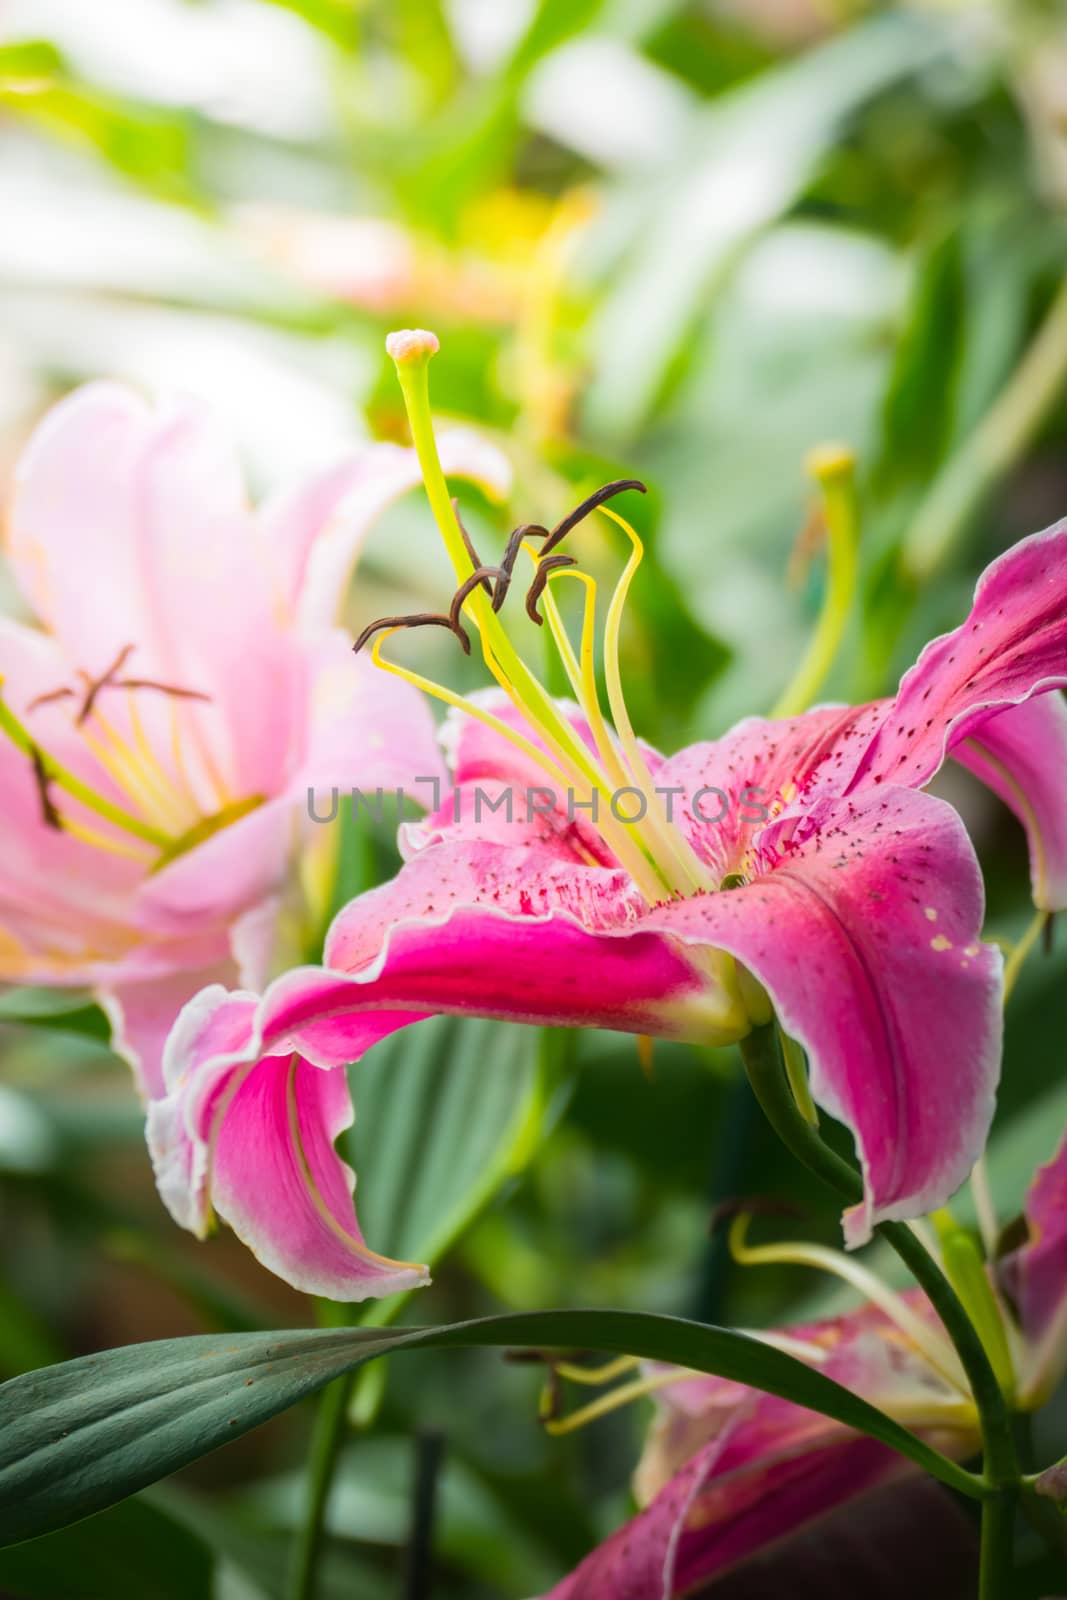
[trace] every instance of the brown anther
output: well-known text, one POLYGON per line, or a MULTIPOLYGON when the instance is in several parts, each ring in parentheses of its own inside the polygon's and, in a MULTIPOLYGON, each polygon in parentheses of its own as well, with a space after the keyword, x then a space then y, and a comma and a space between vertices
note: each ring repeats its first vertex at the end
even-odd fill
POLYGON ((623 479, 607 483, 587 497, 576 507, 549 533, 541 552, 542 557, 549 555, 577 525, 602 504, 620 493, 630 489, 647 494, 647 487, 638 479, 623 479))
MULTIPOLYGON (((109 687, 139 690, 152 690, 177 699, 195 700, 206 703, 210 702, 211 696, 204 692, 164 683, 155 680, 124 678, 114 680, 108 684, 98 685, 97 688, 109 687)), ((84 713, 78 720, 84 720, 84 713)))
MULTIPOLYGON (((479 555, 461 518, 458 499, 453 498, 451 503, 455 519, 467 553, 474 569, 483 569, 483 564, 479 555)), ((492 586, 488 578, 482 579, 486 594, 492 594, 492 586)))
POLYGON ((62 687, 36 697, 27 705, 27 711, 32 711, 43 705, 54 703, 67 698, 75 697, 75 691, 69 687, 62 687))
POLYGON ((526 597, 526 611, 531 620, 539 626, 543 625, 543 618, 537 608, 537 604, 553 571, 577 565, 576 558, 565 554, 557 554, 546 557, 542 556, 539 560, 535 575, 526 597))
POLYGON ((86 693, 76 719, 76 725, 82 725, 92 713, 96 699, 102 689, 113 684, 116 675, 123 667, 135 648, 131 643, 121 648, 112 665, 98 678, 94 680, 86 673, 77 674, 86 686, 86 693))
POLYGON ((441 626, 456 634, 466 654, 470 654, 470 640, 463 628, 454 626, 450 616, 434 613, 421 613, 401 616, 389 616, 377 619, 362 630, 353 645, 353 652, 358 654, 367 642, 376 632, 387 629, 415 628, 425 626, 441 626))
MULTIPOLYGON (((115 659, 105 672, 95 679, 82 670, 76 674, 85 691, 75 721, 76 726, 84 724, 92 714, 99 694, 106 688, 146 689, 179 698, 209 701, 211 697, 202 692, 143 678, 121 678, 117 677, 136 647, 127 643, 118 653, 115 659)), ((31 711, 43 705, 74 697, 77 691, 66 686, 37 697, 26 708, 31 711)))
POLYGON ((457 590, 453 597, 450 605, 449 620, 453 630, 464 644, 465 653, 470 654, 470 642, 461 621, 462 608, 471 594, 480 586, 484 586, 487 592, 492 593, 491 580, 499 577, 499 569, 479 565, 475 572, 471 574, 457 590))
POLYGON ((725 1199, 716 1205, 709 1220, 709 1236, 713 1236, 740 1215, 788 1217, 793 1219, 805 1217, 803 1209, 776 1197, 762 1196, 758 1197, 733 1197, 725 1199))
POLYGON ((37 745, 30 745, 29 753, 40 802, 42 819, 47 826, 57 831, 63 831, 62 819, 51 798, 50 789, 51 779, 46 767, 43 755, 37 745))
POLYGON ((530 538, 546 538, 549 531, 541 524, 524 524, 515 528, 509 537, 499 568, 499 575, 493 594, 492 609, 499 613, 507 594, 513 577, 515 563, 524 541, 530 538))

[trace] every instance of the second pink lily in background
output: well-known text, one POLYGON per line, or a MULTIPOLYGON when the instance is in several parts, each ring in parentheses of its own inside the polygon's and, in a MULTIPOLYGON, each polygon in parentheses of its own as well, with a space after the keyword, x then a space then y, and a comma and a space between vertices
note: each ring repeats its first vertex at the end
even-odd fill
MULTIPOLYGON (((702 1590, 711 1580, 831 1512, 834 1508, 915 1469, 889 1448, 795 1404, 716 1378, 657 1367, 646 1372, 643 1388, 657 1400, 657 1414, 635 1477, 634 1490, 643 1508, 554 1589, 546 1600, 616 1600, 629 1595, 669 1600, 702 1590)), ((979 1415, 954 1351, 922 1293, 898 1294, 847 1261, 842 1268, 874 1300, 850 1315, 755 1336, 784 1342, 789 1351, 867 1399, 958 1460, 978 1452, 979 1415)), ((1030 1412, 1047 1402, 1067 1368, 1067 1139, 1051 1162, 1037 1173, 1025 1205, 1026 1241, 1000 1261, 988 1279, 988 1314, 999 1330, 1001 1379, 1019 1411, 1030 1412)), ((793 1247, 747 1250, 740 1245, 736 1254, 754 1264, 784 1261, 833 1266, 833 1252, 793 1247)), ((642 1387, 627 1385, 620 1399, 642 1387)))
MULTIPOLYGON (((125 387, 95 383, 69 396, 40 424, 17 465, 8 553, 22 595, 40 625, 0 621, 0 773, 6 804, 0 851, 0 977, 4 982, 92 987, 111 1017, 115 1044, 133 1061, 146 1096, 162 1093, 161 1047, 181 1005, 208 982, 263 982, 276 897, 287 883, 309 789, 336 784, 391 787, 440 770, 431 720, 417 693, 354 662, 335 620, 356 552, 379 513, 419 478, 415 452, 375 444, 252 512, 235 455, 201 408, 187 403, 154 409, 125 387)), ((456 431, 446 444, 449 467, 504 491, 508 468, 497 452, 470 433, 456 431)))

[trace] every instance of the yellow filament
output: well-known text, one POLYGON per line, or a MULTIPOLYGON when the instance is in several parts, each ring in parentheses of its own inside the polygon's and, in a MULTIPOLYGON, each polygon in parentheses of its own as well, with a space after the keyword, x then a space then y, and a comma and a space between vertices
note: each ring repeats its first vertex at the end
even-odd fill
POLYGON ((601 1365, 585 1367, 567 1362, 553 1362, 553 1371, 559 1376, 577 1384, 598 1387, 615 1379, 640 1366, 640 1359, 634 1356, 623 1355, 601 1365))
POLYGON ((683 894, 715 887, 707 868, 699 860, 681 831, 670 823, 655 790, 654 780, 642 753, 630 719, 621 681, 620 656, 621 625, 630 586, 644 555, 643 543, 631 525, 610 507, 602 506, 598 509, 622 530, 631 543, 631 554, 612 595, 605 625, 604 652, 605 680, 612 719, 635 784, 647 795, 651 828, 659 845, 667 854, 677 878, 676 886, 683 894))
MULTIPOLYGON (((179 708, 175 700, 170 700, 171 755, 174 768, 178 772, 198 811, 200 806, 186 763, 181 721, 179 708)), ((217 799, 219 796, 219 784, 213 783, 217 799)))
MULTIPOLYGON (((553 1389, 547 1386, 542 1396, 541 1415, 546 1431, 554 1435, 565 1435, 613 1411, 676 1384, 707 1376, 685 1368, 673 1367, 621 1385, 565 1417, 552 1417, 553 1389)), ((552 1363, 554 1376, 582 1386, 595 1387, 608 1383, 641 1366, 640 1358, 624 1355, 597 1367, 585 1367, 567 1362, 552 1363)), ((828 1353, 817 1346, 776 1331, 743 1330, 748 1337, 816 1366, 826 1362, 828 1353)))
MULTIPOLYGON (((558 607, 551 593, 552 579, 545 588, 542 598, 544 609, 554 641, 573 691, 588 721, 598 752, 611 782, 618 788, 626 787, 630 778, 621 761, 600 707, 595 675, 595 618, 596 582, 589 574, 573 569, 562 569, 553 577, 570 577, 582 583, 585 589, 579 660, 575 655, 558 607)), ((536 561, 536 551, 524 544, 524 550, 536 561)))
POLYGON ((843 1280, 886 1314, 905 1336, 952 1386, 965 1395, 970 1394, 966 1378, 952 1344, 928 1324, 910 1307, 901 1295, 891 1289, 865 1267, 842 1252, 816 1245, 800 1243, 782 1243, 766 1246, 748 1246, 745 1241, 750 1217, 742 1212, 734 1221, 729 1232, 729 1248, 734 1259, 741 1265, 798 1264, 825 1271, 843 1280))
MULTIPOLYGON (((165 848, 169 841, 167 836, 144 821, 96 792, 37 743, 7 704, 0 692, 0 732, 31 760, 37 763, 44 778, 60 787, 85 806, 123 831, 159 848, 165 848)), ((0 691, 4 682, 0 678, 0 691)))
POLYGON ((187 740, 196 750, 209 783, 214 790, 218 809, 224 810, 234 803, 234 797, 229 786, 224 779, 213 756, 208 735, 197 714, 195 706, 188 700, 172 699, 173 723, 173 747, 175 751, 176 764, 180 764, 181 745, 187 740))
MULTIPOLYGON (((682 873, 681 893, 712 886, 680 832, 668 820, 659 808, 651 774, 638 750, 638 760, 646 782, 639 781, 639 774, 624 769, 600 708, 595 676, 595 582, 588 575, 573 569, 560 569, 550 580, 543 593, 544 610, 571 685, 580 702, 609 776, 620 788, 637 787, 646 799, 646 812, 641 824, 622 824, 632 834, 641 829, 652 838, 653 850, 649 853, 661 881, 652 893, 612 840, 619 859, 627 865, 646 898, 658 900, 671 893, 682 873), (557 576, 579 579, 586 586, 580 660, 576 658, 560 614, 549 589, 557 576), (695 866, 702 876, 695 883, 690 866, 695 866), (674 863, 675 873, 664 870, 664 863, 674 863)), ((690 949, 688 959, 716 985, 724 986, 735 1009, 737 1004, 733 959, 709 949, 690 949)), ((624 721, 636 748, 636 743, 623 705, 624 721)), ((642 871, 645 858, 642 854, 637 865, 642 871)))
POLYGON ((983 1153, 978 1156, 970 1175, 970 1187, 980 1234, 987 1260, 995 1259, 999 1231, 985 1157, 983 1153))
MULTIPOLYGON (((398 629, 388 629, 378 635, 372 647, 373 663, 433 697, 481 722, 533 761, 567 793, 575 784, 575 775, 567 772, 527 738, 510 727, 501 719, 457 693, 410 669, 385 659, 381 654, 381 645, 398 629)), ((597 822, 598 831, 607 839, 617 857, 646 897, 653 903, 662 896, 662 884, 651 876, 651 867, 644 855, 633 845, 613 818, 601 818, 597 822)))
POLYGON ((776 1330, 750 1330, 740 1329, 749 1337, 808 1363, 816 1366, 824 1364, 828 1358, 829 1352, 812 1343, 791 1337, 776 1330))
POLYGON ((169 829, 181 832, 188 820, 176 809, 172 798, 141 759, 125 742, 111 724, 97 713, 95 719, 102 737, 85 725, 81 730, 83 739, 99 763, 111 776, 119 787, 125 791, 146 816, 151 816, 169 829))
MULTIPOLYGON (((517 707, 582 774, 596 788, 600 777, 579 739, 513 645, 480 585, 470 596, 466 616, 479 635, 490 670, 517 707)), ((397 360, 397 371, 427 495, 459 583, 465 583, 474 570, 452 503, 440 461, 429 404, 427 354, 414 360, 397 360)))
POLYGON ((631 1383, 623 1384, 565 1417, 560 1418, 544 1417, 544 1426, 547 1432, 555 1437, 565 1435, 617 1409, 672 1385, 692 1379, 693 1373, 682 1369, 635 1380, 631 1383))
POLYGON ((402 630, 391 628, 380 632, 372 646, 372 659, 374 664, 446 704, 478 720, 540 766, 546 774, 566 788, 571 780, 569 775, 531 741, 510 727, 500 718, 459 694, 411 669, 385 659, 381 654, 381 647, 392 634, 402 630))
MULTIPOLYGON (((670 893, 673 886, 672 874, 662 871, 664 857, 678 868, 682 862, 678 844, 685 846, 681 834, 676 832, 661 811, 651 775, 640 756, 642 773, 626 771, 600 707, 595 668, 595 613, 596 583, 588 574, 574 569, 562 569, 553 575, 543 594, 544 609, 554 640, 573 690, 583 709, 603 764, 617 789, 638 788, 644 797, 646 806, 644 823, 624 823, 633 834, 643 827, 653 841, 653 860, 664 880, 658 898, 670 893), (580 653, 580 659, 576 657, 551 589, 556 578, 571 578, 585 585, 580 653)), ((687 869, 683 868, 685 887, 697 887, 687 869)), ((709 878, 699 886, 711 887, 709 878)), ((536 552, 524 546, 532 556, 536 552)))
MULTIPOLYGON (((188 777, 180 738, 175 737, 178 732, 178 726, 175 703, 172 698, 169 703, 169 711, 174 759, 174 772, 183 793, 187 809, 184 814, 200 815, 199 803, 188 777)), ((166 780, 161 762, 154 752, 145 732, 137 702, 136 690, 127 690, 127 709, 136 748, 147 766, 154 768, 166 780)))
POLYGON ((111 838, 86 825, 73 820, 68 813, 64 812, 61 825, 63 832, 97 849, 133 860, 143 865, 152 859, 150 847, 146 845, 141 846, 123 839, 111 838))

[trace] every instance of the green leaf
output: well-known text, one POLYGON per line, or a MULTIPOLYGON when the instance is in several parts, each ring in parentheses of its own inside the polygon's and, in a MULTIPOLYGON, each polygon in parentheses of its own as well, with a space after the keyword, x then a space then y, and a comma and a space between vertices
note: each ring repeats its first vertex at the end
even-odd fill
POLYGON ((415 217, 432 216, 448 231, 465 200, 505 175, 522 129, 521 92, 534 68, 556 48, 591 26, 604 8, 607 0, 540 0, 509 58, 492 77, 466 85, 435 118, 406 131, 394 150, 399 168, 393 178, 415 217))
POLYGON ((133 1498, 77 1525, 0 1551, 0 1590, 18 1600, 101 1600, 125 1593, 135 1593, 138 1600, 211 1600, 214 1559, 209 1547, 197 1535, 143 1498, 133 1498))
POLYGON ((352 1069, 352 1091, 358 1116, 341 1149, 358 1174, 357 1200, 361 1226, 379 1250, 399 1258, 434 1263, 444 1252, 506 1177, 521 1165, 536 1136, 541 1107, 537 1068, 539 1037, 537 1030, 484 1021, 439 1017, 390 1038, 352 1069))
POLYGON ((793 1357, 746 1334, 669 1317, 633 1312, 586 1310, 504 1315, 437 1328, 382 1330, 366 1328, 200 1336, 136 1345, 81 1358, 17 1378, 0 1388, 0 1543, 11 1543, 57 1529, 107 1507, 246 1432, 376 1356, 405 1349, 491 1346, 604 1350, 672 1363, 747 1384, 820 1412, 883 1442, 959 1491, 975 1494, 976 1480, 866 1401, 793 1357))
POLYGON ((342 49, 349 50, 354 48, 359 38, 359 0, 265 0, 265 2, 291 12, 302 18, 308 25, 323 33, 342 49))
POLYGON ((22 87, 35 84, 44 79, 50 79, 62 72, 64 68, 62 57, 52 43, 42 40, 26 40, 0 46, 0 87, 22 87))
POLYGON ((719 99, 697 119, 678 162, 654 175, 634 197, 630 214, 633 236, 630 260, 612 266, 612 284, 593 331, 597 369, 588 397, 587 414, 594 430, 614 439, 629 437, 649 418, 696 318, 706 309, 708 295, 724 280, 742 248, 795 203, 846 118, 888 85, 942 57, 947 43, 943 30, 915 17, 893 15, 879 18, 836 36, 822 46, 719 99))
POLYGON ((27 1024, 86 1035, 106 1043, 110 1037, 110 1025, 91 993, 85 989, 68 991, 18 986, 0 994, 0 1023, 27 1024))
POLYGON ((62 140, 89 147, 128 178, 169 199, 191 204, 199 198, 192 187, 189 125, 186 117, 129 101, 91 85, 72 80, 54 71, 22 77, 0 71, 0 103, 6 115, 24 118, 62 140))
POLYGON ((954 231, 936 242, 918 268, 909 317, 899 339, 884 405, 882 455, 873 472, 879 490, 888 493, 910 482, 923 486, 940 462, 953 432, 956 389, 965 336, 963 267, 960 234, 954 231))

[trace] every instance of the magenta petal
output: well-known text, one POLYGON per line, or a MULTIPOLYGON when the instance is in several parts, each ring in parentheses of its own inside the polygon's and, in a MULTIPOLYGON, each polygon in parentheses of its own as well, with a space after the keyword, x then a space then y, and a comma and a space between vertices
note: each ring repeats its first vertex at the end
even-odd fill
MULTIPOLYGON (((656 1418, 635 1477, 635 1490, 645 1509, 591 1554, 547 1600, 611 1600, 631 1592, 624 1584, 632 1564, 646 1586, 632 1591, 644 1600, 701 1593, 713 1579, 860 1494, 915 1468, 885 1446, 790 1402, 723 1379, 676 1370, 680 1381, 658 1389, 656 1418)), ((891 1414, 901 1407, 953 1456, 964 1456, 977 1448, 977 1421, 946 1426, 946 1412, 958 1409, 959 1397, 875 1307, 864 1307, 845 1316, 786 1330, 794 1340, 810 1345, 810 1358, 823 1372, 891 1414)), ((921 1315, 927 1302, 917 1292, 908 1299, 921 1315)), ((653 1365, 657 1377, 672 1369, 653 1365)))
POLYGON ((1034 903, 1041 909, 1055 911, 1067 908, 1067 704, 1060 693, 1049 693, 991 716, 952 749, 953 758, 978 776, 1014 811, 1028 833, 1034 903))
POLYGON ((878 712, 877 706, 819 708, 792 719, 775 720, 753 717, 743 719, 718 740, 692 744, 665 760, 657 777, 658 786, 671 793, 670 814, 686 833, 695 851, 714 869, 717 879, 744 866, 744 857, 760 827, 799 798, 814 793, 835 795, 844 792, 878 712))
POLYGON ((1051 1161, 1038 1171, 1026 1199, 1025 1214, 1029 1229, 1029 1241, 1004 1259, 1000 1267, 1003 1280, 1018 1311, 1026 1337, 1033 1348, 1028 1384, 1034 1385, 1040 1394, 1048 1394, 1067 1366, 1067 1136, 1051 1161))
POLYGON ((743 1431, 739 1431, 719 1458, 714 1479, 695 1495, 678 1544, 671 1595, 682 1596, 862 1493, 913 1470, 904 1460, 876 1441, 854 1435, 808 1443, 790 1454, 788 1447, 769 1448, 764 1460, 730 1481, 739 1468, 732 1456, 741 1454, 743 1431))
POLYGON ((670 1600, 702 1590, 712 1579, 864 1491, 913 1469, 885 1446, 847 1431, 838 1425, 765 1396, 751 1395, 719 1424, 720 1431, 689 1460, 641 1512, 594 1551, 545 1600, 670 1600))
POLYGON ((646 1508, 593 1551, 577 1569, 553 1589, 544 1600, 671 1600, 680 1592, 673 1578, 677 1550, 696 1497, 716 1466, 737 1421, 727 1420, 722 1435, 705 1446, 687 1463, 646 1508))
POLYGON ((852 789, 874 782, 920 787, 928 782, 949 752, 978 728, 992 712, 1023 703, 1035 695, 1067 686, 1067 522, 1062 522, 1015 545, 988 567, 978 582, 970 615, 959 628, 930 643, 903 679, 852 780, 852 789))
POLYGON ((850 800, 817 802, 804 813, 784 815, 760 834, 753 881, 741 888, 654 908, 646 925, 725 949, 744 963, 768 990, 784 1028, 808 1050, 813 1096, 853 1131, 865 1176, 865 1203, 845 1215, 846 1239, 852 1247, 865 1241, 875 1220, 912 1218, 942 1205, 967 1176, 988 1132, 1001 1060, 1000 952, 980 942, 984 897, 977 860, 958 816, 944 801, 906 790, 876 790, 850 800))
POLYGON ((256 998, 215 988, 204 991, 182 1011, 167 1046, 164 1068, 169 1094, 149 1106, 148 1138, 161 1196, 177 1222, 203 1235, 217 1212, 268 1269, 303 1291, 347 1302, 409 1289, 429 1281, 424 1267, 379 1256, 365 1245, 352 1204, 354 1175, 338 1156, 333 1143, 353 1119, 345 1069, 322 1070, 291 1051, 283 1055, 264 1054, 255 1028, 256 998))
POLYGON ((707 982, 672 940, 640 926, 644 903, 622 870, 579 866, 545 851, 462 841, 430 847, 407 864, 393 881, 356 899, 339 913, 327 938, 325 963, 333 972, 349 974, 347 997, 340 976, 333 1008, 355 1012, 381 1007, 475 1015, 563 1026, 599 1026, 640 1033, 691 1035, 707 982))

